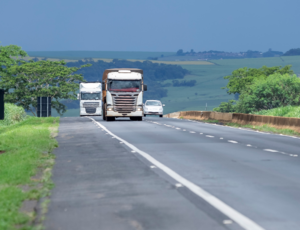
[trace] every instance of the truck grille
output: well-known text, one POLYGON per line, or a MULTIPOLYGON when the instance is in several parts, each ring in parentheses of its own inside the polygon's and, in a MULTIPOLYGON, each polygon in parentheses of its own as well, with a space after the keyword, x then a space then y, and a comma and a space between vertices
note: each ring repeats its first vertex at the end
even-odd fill
POLYGON ((96 108, 90 108, 86 107, 85 110, 86 108, 86 113, 91 113, 89 114, 93 113, 96 113, 96 108))
POLYGON ((121 113, 128 113, 136 111, 136 101, 137 97, 129 95, 120 94, 118 95, 113 97, 114 107, 114 111, 121 113))
POLYGON ((88 108, 86 107, 91 108, 95 108, 99 107, 99 102, 84 102, 83 105, 84 108, 88 108))

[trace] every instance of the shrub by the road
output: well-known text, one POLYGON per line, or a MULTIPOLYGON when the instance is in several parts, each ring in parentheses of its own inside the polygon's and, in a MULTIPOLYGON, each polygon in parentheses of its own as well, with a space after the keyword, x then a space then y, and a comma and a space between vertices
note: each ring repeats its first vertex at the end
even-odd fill
POLYGON ((0 229, 15 229, 17 225, 19 229, 32 229, 28 226, 34 217, 34 213, 20 213, 19 210, 24 200, 35 200, 43 196, 48 195, 48 191, 51 186, 49 179, 54 157, 51 153, 52 149, 57 146, 56 140, 51 137, 49 128, 56 129, 60 118, 42 118, 30 117, 14 125, 6 126, 0 126, 0 213, 0 229), (31 177, 35 175, 38 169, 45 170, 42 177, 33 180, 31 177), (30 189, 26 191, 21 190, 24 185, 30 189))
POLYGON ((279 107, 274 109, 266 110, 262 110, 258 112, 254 113, 255 114, 259 115, 276 116, 289 117, 300 118, 300 106, 287 106, 285 107, 279 107))
POLYGON ((21 121, 25 120, 27 115, 26 114, 25 110, 23 108, 13 104, 9 103, 5 103, 5 118, 4 120, 0 120, 0 127, 2 126, 6 126, 14 124, 21 121))
POLYGON ((292 106, 296 106, 300 105, 300 79, 296 75, 292 75, 286 74, 282 75, 278 73, 272 75, 267 78, 258 78, 245 90, 242 93, 237 104, 237 112, 246 113, 253 113, 262 110, 267 110, 290 105, 292 106))

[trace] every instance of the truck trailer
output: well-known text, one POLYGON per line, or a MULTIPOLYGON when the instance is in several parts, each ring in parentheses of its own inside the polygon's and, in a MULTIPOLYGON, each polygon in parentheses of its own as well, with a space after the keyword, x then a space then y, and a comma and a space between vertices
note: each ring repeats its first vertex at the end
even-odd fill
POLYGON ((118 69, 108 69, 104 71, 102 81, 102 108, 103 120, 112 121, 119 117, 128 117, 132 120, 137 120, 141 121, 143 116, 143 92, 147 90, 147 85, 143 85, 143 70, 139 69, 127 68, 122 68, 118 69))
POLYGON ((102 92, 102 87, 100 82, 84 82, 80 83, 79 93, 77 98, 80 100, 80 116, 88 116, 86 115, 93 116, 101 116, 102 114, 102 103, 101 96, 102 98, 101 90, 102 92))

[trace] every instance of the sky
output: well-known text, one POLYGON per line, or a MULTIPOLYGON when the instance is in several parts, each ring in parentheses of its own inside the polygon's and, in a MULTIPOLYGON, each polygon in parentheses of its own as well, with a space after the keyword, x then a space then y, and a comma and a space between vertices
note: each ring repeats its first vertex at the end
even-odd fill
POLYGON ((292 48, 300 48, 299 12, 300 6, 300 0, 180 0, 0 0, 0 41, 2 46, 13 44, 20 46, 26 51, 78 51, 82 50, 89 51, 165 51, 176 52, 178 49, 200 51, 214 50, 235 52, 251 50, 266 51, 270 48, 277 51, 286 51, 292 48))

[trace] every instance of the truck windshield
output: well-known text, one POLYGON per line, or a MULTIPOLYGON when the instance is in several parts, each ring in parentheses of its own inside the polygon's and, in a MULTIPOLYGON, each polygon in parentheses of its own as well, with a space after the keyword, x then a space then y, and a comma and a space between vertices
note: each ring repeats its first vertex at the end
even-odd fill
POLYGON ((100 93, 83 93, 82 91, 81 96, 81 100, 100 100, 100 93))
POLYGON ((148 106, 161 106, 161 102, 157 101, 147 101, 145 105, 148 106))
POLYGON ((108 83, 108 88, 110 91, 114 91, 131 92, 136 92, 141 90, 141 81, 139 80, 110 80, 108 83))

